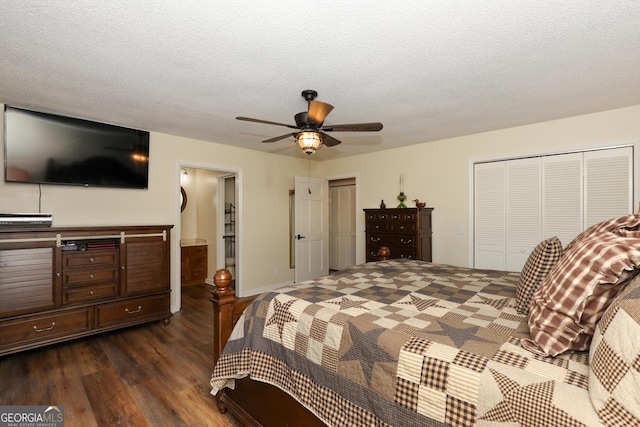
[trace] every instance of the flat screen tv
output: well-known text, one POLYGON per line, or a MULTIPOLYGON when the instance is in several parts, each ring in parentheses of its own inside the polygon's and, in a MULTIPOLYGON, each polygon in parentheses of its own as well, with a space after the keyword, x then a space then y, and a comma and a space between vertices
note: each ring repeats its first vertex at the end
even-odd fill
POLYGON ((75 185, 86 186, 146 189, 148 185, 149 132, 74 118, 27 110, 5 105, 5 127, 4 162, 5 182, 75 185))

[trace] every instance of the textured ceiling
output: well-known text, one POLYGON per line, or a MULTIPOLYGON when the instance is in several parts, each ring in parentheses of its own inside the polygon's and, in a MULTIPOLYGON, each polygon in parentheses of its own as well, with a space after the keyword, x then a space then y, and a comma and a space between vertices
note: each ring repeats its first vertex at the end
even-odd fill
POLYGON ((304 158, 290 138, 266 145, 259 141, 287 133, 287 128, 234 120, 237 115, 294 124, 293 115, 307 108, 301 90, 318 90, 318 100, 335 105, 325 125, 378 121, 385 125, 381 133, 331 133, 344 143, 322 149, 311 158, 323 160, 419 143, 438 139, 640 104, 640 0, 529 0, 444 0, 391 2, 379 0, 364 2, 328 1, 221 1, 201 0, 161 1, 143 0, 77 1, 1 0, 0 5, 0 102, 12 105, 304 158))

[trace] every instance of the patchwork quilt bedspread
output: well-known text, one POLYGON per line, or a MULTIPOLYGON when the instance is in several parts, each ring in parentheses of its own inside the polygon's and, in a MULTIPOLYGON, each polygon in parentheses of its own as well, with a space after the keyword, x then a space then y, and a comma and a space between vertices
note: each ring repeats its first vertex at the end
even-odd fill
POLYGON ((589 372, 587 352, 575 352, 552 358, 535 355, 520 347, 520 339, 529 336, 526 318, 515 311, 515 296, 519 273, 473 269, 409 260, 391 260, 359 265, 344 271, 263 294, 249 306, 236 326, 214 370, 211 381, 213 395, 226 387, 233 388, 235 380, 246 376, 280 387, 330 426, 596 426, 601 423, 590 401, 587 388, 589 372))

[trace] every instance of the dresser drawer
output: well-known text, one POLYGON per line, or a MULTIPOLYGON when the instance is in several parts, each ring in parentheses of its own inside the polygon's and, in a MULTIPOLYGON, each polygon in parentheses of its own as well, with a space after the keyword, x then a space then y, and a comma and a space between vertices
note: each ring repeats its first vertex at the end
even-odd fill
POLYGON ((367 245, 366 262, 371 262, 380 260, 379 259, 379 257, 378 252, 380 248, 380 246, 367 245))
POLYGON ((414 212, 408 211, 406 212, 399 212, 391 213, 390 216, 391 221, 395 222, 399 221, 414 222, 416 221, 416 215, 414 212))
POLYGON ((165 294, 133 299, 100 305, 96 306, 96 328, 105 328, 130 324, 134 324, 156 318, 159 319, 169 316, 169 293, 165 294))
POLYGON ((108 283, 106 284, 71 287, 67 287, 63 288, 63 303, 66 304, 97 301, 118 296, 118 283, 108 283))
POLYGON ((380 232, 384 232, 389 230, 389 224, 385 221, 367 221, 366 226, 366 231, 370 232, 374 232, 378 231, 380 232))
POLYGON ((396 232, 405 232, 403 233, 412 232, 416 232, 417 230, 417 225, 415 222, 405 221, 404 220, 395 222, 389 224, 389 231, 396 232))
POLYGON ((372 221, 384 221, 384 222, 388 221, 391 217, 391 215, 386 211, 380 211, 378 212, 370 212, 366 214, 366 218, 365 218, 367 222, 372 221))
POLYGON ((416 259, 417 257, 416 250, 412 248, 402 247, 391 247, 390 249, 391 255, 390 259, 416 259))
POLYGON ((111 283, 117 283, 119 280, 119 268, 115 267, 101 268, 97 268, 93 269, 89 268, 76 270, 63 270, 63 287, 72 286, 76 286, 92 284, 111 283))
POLYGON ((70 335, 85 332, 91 330, 91 306, 82 308, 41 315, 36 315, 0 322, 0 349, 6 348, 17 345, 39 342, 45 342, 51 340, 58 340, 66 335, 70 335))
POLYGON ((387 246, 395 248, 405 248, 414 249, 417 244, 417 236, 409 234, 410 235, 403 235, 393 234, 387 236, 385 240, 387 246))
POLYGON ((85 251, 66 253, 63 254, 63 269, 76 268, 84 268, 94 266, 119 266, 119 251, 114 249, 115 250, 105 250, 85 251))
POLYGON ((388 247, 388 240, 390 236, 386 234, 377 234, 373 233, 371 234, 367 233, 367 245, 372 245, 376 247, 382 246, 383 245, 387 245, 388 247))
MULTIPOLYGON (((390 259, 417 259, 417 253, 415 248, 407 247, 403 247, 389 246, 390 254, 390 259)), ((378 253, 380 246, 373 247, 371 246, 367 246, 366 261, 367 262, 379 261, 379 257, 378 253)))

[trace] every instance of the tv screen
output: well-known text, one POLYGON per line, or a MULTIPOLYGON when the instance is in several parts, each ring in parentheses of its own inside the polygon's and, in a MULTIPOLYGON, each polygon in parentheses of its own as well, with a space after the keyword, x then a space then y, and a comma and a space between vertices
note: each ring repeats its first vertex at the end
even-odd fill
POLYGON ((5 105, 5 182, 15 182, 45 184, 57 184, 147 189, 148 185, 149 132, 84 120, 22 109, 5 105))

